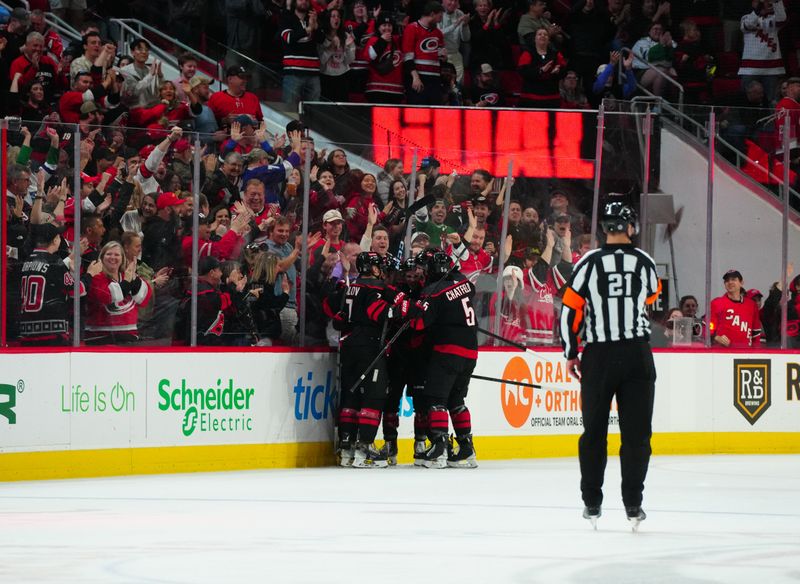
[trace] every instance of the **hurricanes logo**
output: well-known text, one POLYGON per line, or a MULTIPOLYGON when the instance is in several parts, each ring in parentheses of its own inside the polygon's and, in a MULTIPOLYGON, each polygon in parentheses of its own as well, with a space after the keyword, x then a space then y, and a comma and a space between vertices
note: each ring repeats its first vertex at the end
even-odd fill
POLYGON ((182 429, 183 435, 188 437, 193 433, 196 427, 198 414, 196 406, 192 406, 187 409, 183 420, 182 429))
POLYGON ((437 38, 429 37, 430 38, 423 39, 420 44, 420 50, 425 53, 430 53, 437 52, 439 48, 439 43, 437 38))
POLYGON ((399 51, 394 51, 392 54, 392 62, 394 67, 399 67, 402 61, 402 53, 399 51))
MULTIPOLYGON (((522 427, 529 419, 533 403, 533 388, 520 386, 512 383, 502 383, 500 388, 503 411, 506 419, 510 425, 516 428, 522 427)), ((524 359, 520 357, 513 357, 506 366, 502 377, 507 380, 532 384, 533 380, 530 369, 524 359)))
POLYGON ((497 93, 492 92, 492 93, 483 94, 480 98, 481 100, 486 102, 491 105, 497 104, 499 101, 499 97, 497 93))

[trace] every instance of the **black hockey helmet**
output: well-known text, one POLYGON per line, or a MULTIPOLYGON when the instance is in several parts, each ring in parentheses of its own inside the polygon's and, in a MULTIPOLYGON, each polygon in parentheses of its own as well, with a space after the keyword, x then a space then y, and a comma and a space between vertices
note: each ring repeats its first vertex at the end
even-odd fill
POLYGON ((450 271, 452 263, 449 256, 445 253, 441 251, 437 251, 432 256, 427 265, 427 273, 429 276, 436 275, 445 275, 450 271))
POLYGON ((423 269, 427 269, 428 264, 430 263, 433 257, 436 253, 442 251, 438 248, 432 247, 428 247, 422 251, 417 254, 414 259, 416 265, 423 268, 423 269))
POLYGON ((374 275, 372 268, 374 266, 383 269, 383 260, 379 254, 371 251, 359 253, 356 259, 356 267, 359 274, 371 276, 374 275))
POLYGON ((399 269, 399 263, 397 259, 393 256, 387 254, 381 258, 381 268, 384 273, 389 274, 395 272, 399 269))
POLYGON ((612 201, 605 204, 600 220, 600 224, 605 233, 626 233, 628 224, 634 226, 634 234, 639 234, 639 228, 638 217, 635 210, 630 206, 620 201, 612 201))
POLYGON ((415 270, 417 266, 417 262, 415 257, 409 257, 401 262, 399 266, 399 271, 406 272, 415 270))

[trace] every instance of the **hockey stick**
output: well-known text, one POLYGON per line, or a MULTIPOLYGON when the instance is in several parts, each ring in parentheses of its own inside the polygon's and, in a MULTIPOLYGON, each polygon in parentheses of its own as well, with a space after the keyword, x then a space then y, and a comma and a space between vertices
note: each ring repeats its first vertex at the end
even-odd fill
POLYGON ((519 386, 524 387, 528 387, 538 389, 542 389, 541 385, 525 383, 521 381, 512 380, 490 377, 482 376, 473 374, 469 377, 475 379, 487 381, 498 383, 505 383, 519 386))
POLYGON ((480 327, 478 327, 478 331, 486 335, 496 339, 504 343, 517 348, 523 351, 531 354, 540 359, 550 361, 547 358, 534 351, 528 347, 524 345, 511 340, 487 330, 480 327))

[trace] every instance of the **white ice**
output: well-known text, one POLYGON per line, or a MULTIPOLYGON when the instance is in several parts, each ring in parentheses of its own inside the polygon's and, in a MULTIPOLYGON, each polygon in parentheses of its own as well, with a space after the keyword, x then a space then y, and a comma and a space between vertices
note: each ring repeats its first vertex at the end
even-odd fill
POLYGON ((428 470, 403 467, 378 471, 332 468, 173 475, 0 484, 0 582, 187 584, 242 582, 309 583, 577 583, 727 583, 768 584, 800 581, 800 456, 707 456, 699 457, 653 457, 643 505, 649 516, 636 534, 631 532, 619 499, 619 462, 613 457, 606 472, 605 503, 597 532, 581 516, 576 459, 483 462, 478 470, 428 470))

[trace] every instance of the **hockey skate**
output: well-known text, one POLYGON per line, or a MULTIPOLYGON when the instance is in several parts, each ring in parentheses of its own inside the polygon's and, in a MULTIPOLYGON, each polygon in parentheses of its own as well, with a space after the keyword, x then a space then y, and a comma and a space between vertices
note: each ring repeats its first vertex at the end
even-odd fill
POLYGON ((602 514, 601 508, 598 504, 598 506, 585 506, 583 512, 583 518, 589 520, 594 530, 597 530, 597 520, 602 514))
POLYGON ((414 466, 418 466, 420 467, 424 466, 422 458, 428 447, 425 439, 421 440, 414 440, 414 466))
POLYGON ((354 445, 347 435, 345 435, 339 438, 338 445, 336 451, 336 457, 338 466, 345 467, 351 467, 354 459, 354 445))
POLYGON ((386 468, 388 465, 386 454, 376 449, 373 443, 369 443, 359 442, 356 444, 354 457, 352 461, 353 468, 386 468))
POLYGON ((447 467, 448 452, 447 445, 447 438, 445 434, 441 436, 433 439, 430 446, 420 457, 422 464, 425 468, 429 468, 442 469, 447 467))
POLYGON ((475 450, 473 445, 472 434, 460 437, 456 437, 457 449, 453 448, 452 443, 448 444, 448 449, 447 466, 451 468, 478 468, 475 450))
POLYGON ((386 440, 380 452, 385 455, 389 466, 396 466, 397 462, 398 448, 396 440, 386 440))
POLYGON ((642 510, 641 506, 632 506, 625 508, 626 514, 628 519, 631 523, 632 531, 637 533, 641 522, 646 519, 646 513, 642 510))

